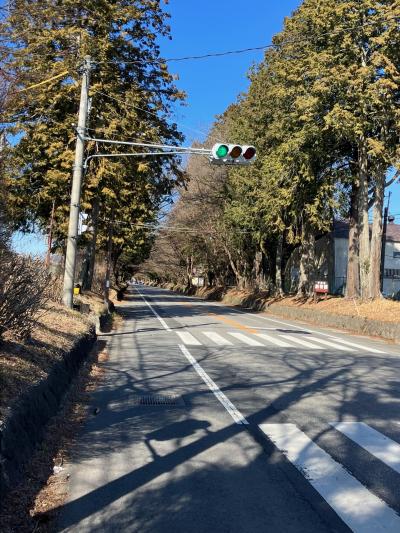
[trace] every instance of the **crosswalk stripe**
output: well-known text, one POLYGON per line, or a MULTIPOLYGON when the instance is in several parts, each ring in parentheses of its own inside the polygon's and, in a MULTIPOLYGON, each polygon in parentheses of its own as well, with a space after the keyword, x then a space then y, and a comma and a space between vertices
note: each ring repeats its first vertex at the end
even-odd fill
POLYGON ((331 337, 331 339, 343 344, 356 348, 369 352, 376 353, 385 354, 386 352, 373 348, 364 346, 335 337, 331 337))
POLYGON ((362 422, 339 422, 329 424, 371 454, 400 474, 400 444, 385 436, 379 432, 362 422))
POLYGON ((356 533, 398 533, 400 529, 400 517, 380 499, 370 492, 327 453, 316 444, 294 424, 263 424, 259 426, 267 436, 288 459, 305 477, 347 525, 351 529, 356 533))
POLYGON ((355 350, 351 348, 346 347, 333 342, 322 339, 312 336, 309 337, 313 342, 321 343, 322 344, 338 350, 349 352, 354 352, 355 350))
POLYGON ((266 334, 257 334, 257 337, 259 337, 266 340, 271 343, 281 347, 292 348, 293 346, 281 340, 276 337, 271 336, 266 334))
POLYGON ((206 331, 202 332, 202 333, 206 336, 213 342, 218 345, 222 346, 227 345, 233 345, 233 343, 223 337, 219 334, 215 332, 211 332, 206 331))
POLYGON ((320 347, 316 345, 304 340, 291 335, 280 335, 281 338, 290 340, 291 342, 296 343, 308 348, 313 349, 320 349, 320 347))
POLYGON ((230 335, 236 338, 246 344, 250 346, 264 346, 264 345, 255 339, 241 333, 233 332, 229 332, 229 336, 230 335))
POLYGON ((182 342, 186 345, 197 346, 202 345, 202 343, 196 339, 193 335, 188 332, 180 332, 176 331, 177 335, 181 338, 182 342))

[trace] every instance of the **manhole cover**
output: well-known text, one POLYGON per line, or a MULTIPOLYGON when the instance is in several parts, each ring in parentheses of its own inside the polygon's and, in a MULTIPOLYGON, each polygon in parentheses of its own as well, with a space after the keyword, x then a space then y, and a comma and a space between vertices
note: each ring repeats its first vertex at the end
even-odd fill
POLYGON ((135 397, 134 402, 135 405, 152 406, 184 406, 185 404, 183 398, 179 396, 169 395, 145 395, 143 396, 139 396, 135 397))

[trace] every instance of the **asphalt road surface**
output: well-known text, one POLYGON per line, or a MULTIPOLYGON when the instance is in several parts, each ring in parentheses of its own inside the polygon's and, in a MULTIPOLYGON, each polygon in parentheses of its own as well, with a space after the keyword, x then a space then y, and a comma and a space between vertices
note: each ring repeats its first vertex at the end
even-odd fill
POLYGON ((400 348, 394 344, 261 314, 250 313, 153 288, 133 286, 121 308, 125 318, 122 330, 100 337, 108 346, 109 357, 104 381, 94 394, 92 408, 100 411, 89 419, 79 439, 73 462, 67 466, 70 473, 69 496, 63 507, 57 531, 166 533, 319 532, 400 533, 400 348))

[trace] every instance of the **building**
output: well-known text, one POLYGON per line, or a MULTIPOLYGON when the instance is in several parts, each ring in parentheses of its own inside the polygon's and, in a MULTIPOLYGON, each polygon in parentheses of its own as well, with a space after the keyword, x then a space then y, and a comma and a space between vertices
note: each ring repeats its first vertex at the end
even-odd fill
MULTIPOLYGON (((333 231, 317 240, 315 246, 315 253, 312 282, 327 281, 329 285, 329 293, 334 294, 345 294, 347 274, 348 246, 349 226, 346 221, 335 220, 333 231)), ((387 227, 383 289, 383 294, 389 296, 397 294, 400 290, 400 225, 389 222, 387 227)), ((298 247, 293 253, 288 261, 285 271, 285 291, 290 292, 297 292, 299 275, 300 251, 298 247)))
MULTIPOLYGON (((383 282, 383 293, 386 295, 393 295, 400 291, 400 225, 390 222, 387 226, 384 273, 383 282)), ((334 274, 331 278, 331 292, 335 293, 344 294, 347 274, 348 244, 349 227, 347 222, 343 221, 335 221, 334 226, 333 234, 334 251, 333 249, 334 259, 334 274)))

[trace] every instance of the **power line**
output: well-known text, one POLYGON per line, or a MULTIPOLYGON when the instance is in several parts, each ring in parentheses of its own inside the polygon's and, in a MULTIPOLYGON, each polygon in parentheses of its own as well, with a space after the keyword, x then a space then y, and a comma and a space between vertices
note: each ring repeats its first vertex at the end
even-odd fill
MULTIPOLYGON (((236 55, 255 51, 259 51, 276 48, 277 49, 287 44, 310 43, 310 38, 303 37, 305 38, 282 41, 278 44, 272 43, 272 44, 220 52, 213 52, 205 54, 179 57, 166 58, 164 59, 160 58, 152 60, 148 59, 128 61, 103 61, 95 62, 98 64, 124 64, 159 63, 177 62, 191 60, 199 60, 217 57, 222 57, 232 55, 236 55)), ((379 24, 383 24, 388 21, 395 20, 400 20, 400 16, 392 16, 394 17, 389 17, 384 20, 372 21, 341 28, 340 30, 334 30, 316 34, 316 37, 321 37, 335 34, 335 31, 342 33, 349 30, 361 28, 365 26, 374 26, 379 24)))
MULTIPOLYGON (((136 105, 124 102, 123 100, 102 92, 100 91, 93 91, 92 94, 99 94, 124 105, 124 106, 132 108, 154 116, 160 118, 155 112, 147 110, 136 105)), ((176 122, 176 124, 182 127, 192 131, 196 133, 200 133, 202 135, 208 136, 209 134, 207 132, 194 128, 185 124, 181 122, 176 122)))

